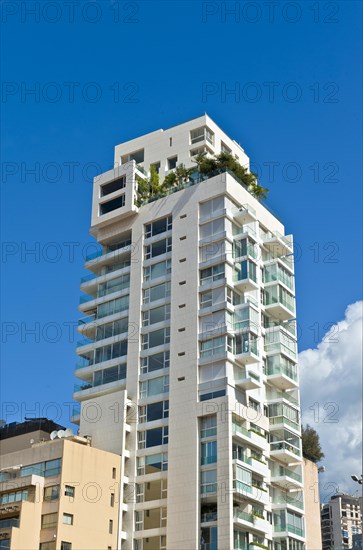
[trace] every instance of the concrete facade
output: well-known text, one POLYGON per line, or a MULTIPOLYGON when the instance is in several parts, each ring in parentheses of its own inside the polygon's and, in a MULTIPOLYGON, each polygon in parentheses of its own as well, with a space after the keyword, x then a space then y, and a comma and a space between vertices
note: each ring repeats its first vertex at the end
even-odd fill
POLYGON ((79 332, 85 337, 76 350, 79 357, 76 374, 83 382, 73 396, 82 405, 74 420, 80 425, 80 435, 89 435, 103 449, 121 454, 121 490, 123 506, 120 517, 121 547, 127 550, 220 550, 265 548, 273 550, 305 550, 304 508, 295 317, 293 246, 291 235, 286 236, 283 224, 230 173, 221 173, 199 183, 197 179, 163 197, 137 207, 135 203, 140 178, 145 178, 152 164, 156 165, 161 179, 179 163, 194 168, 193 156, 200 147, 209 154, 230 151, 247 169, 250 163, 244 151, 206 115, 180 125, 151 133, 115 147, 115 168, 94 180, 91 232, 103 249, 86 260, 85 267, 92 273, 82 281, 81 288, 87 295, 81 300, 79 332))

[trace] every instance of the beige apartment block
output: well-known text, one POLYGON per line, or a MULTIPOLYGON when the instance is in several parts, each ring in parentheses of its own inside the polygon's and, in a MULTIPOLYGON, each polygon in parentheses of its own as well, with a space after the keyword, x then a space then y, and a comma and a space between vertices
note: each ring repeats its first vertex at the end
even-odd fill
POLYGON ((89 439, 76 436, 61 437, 50 441, 49 434, 44 433, 49 439, 27 445, 20 449, 0 456, 0 549, 5 550, 84 550, 116 549, 118 537, 120 456, 92 447, 89 439))
POLYGON ((323 550, 346 550, 354 548, 362 548, 362 497, 357 497, 347 494, 343 494, 337 493, 331 497, 329 502, 324 504, 321 508, 322 546, 323 550))
POLYGON ((72 417, 80 427, 80 436, 91 436, 94 446, 121 455, 120 516, 121 549, 128 550, 305 550, 305 530, 295 310, 293 240, 275 214, 253 196, 234 174, 226 171, 203 178, 196 170, 195 155, 204 152, 208 155, 229 152, 248 170, 250 161, 241 146, 225 134, 206 114, 179 125, 142 136, 115 147, 114 168, 94 179, 91 231, 100 247, 86 258, 85 267, 90 273, 82 279, 79 331, 83 338, 78 344, 76 375, 82 383, 75 388, 74 399, 81 404, 72 417), (161 180, 181 163, 194 170, 191 178, 164 194, 140 201, 139 191, 153 164, 161 180))

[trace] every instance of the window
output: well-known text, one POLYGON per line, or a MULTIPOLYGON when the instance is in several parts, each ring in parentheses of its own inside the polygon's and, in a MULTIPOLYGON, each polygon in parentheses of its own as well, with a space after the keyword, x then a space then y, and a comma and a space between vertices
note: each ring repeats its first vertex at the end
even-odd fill
POLYGON ((240 269, 235 271, 234 278, 235 281, 241 281, 246 279, 250 279, 255 282, 257 283, 257 280, 256 265, 253 261, 245 260, 240 263, 240 269))
POLYGON ((200 343, 200 358, 204 358, 224 353, 226 350, 226 337, 222 336, 205 341, 200 343))
POLYGON ((139 433, 139 449, 147 448, 160 445, 167 444, 168 442, 168 426, 164 426, 162 427, 156 428, 140 432, 139 433))
POLYGON ((125 205, 125 195, 121 195, 121 196, 101 204, 100 205, 100 215, 104 215, 112 211, 122 207, 125 205))
POLYGON ((232 152, 232 151, 222 140, 221 142, 221 151, 222 153, 226 153, 231 154, 232 152))
POLYGON ((125 188, 126 184, 126 177, 125 175, 113 181, 105 184, 100 187, 100 196, 102 197, 122 189, 125 188))
POLYGON ((63 524, 69 525, 73 525, 73 514, 71 514, 63 513, 63 524))
POLYGON ((200 401, 205 401, 210 399, 214 399, 223 396, 225 396, 226 393, 225 390, 217 390, 215 391, 203 394, 200 395, 200 401))
POLYGON ((95 350, 95 362, 96 364, 101 362, 106 361, 123 356, 127 355, 128 340, 126 338, 125 340, 106 346, 100 347, 95 350))
POLYGON ((199 142, 205 140, 212 144, 214 143, 214 134, 209 128, 205 127, 201 127, 190 131, 190 140, 191 144, 194 144, 199 142))
POLYGON ((174 156, 167 159, 167 169, 170 170, 175 169, 177 165, 178 156, 174 156))
POLYGON ((97 326, 96 333, 96 341, 98 341, 127 332, 129 326, 128 321, 128 317, 121 318, 122 319, 108 323, 103 325, 97 326))
POLYGON ((64 495, 69 497, 74 498, 75 494, 75 486, 65 485, 65 490, 64 495))
POLYGON ((142 363, 141 372, 144 374, 148 372, 152 372, 160 369, 169 368, 170 354, 168 350, 167 352, 163 352, 151 355, 142 359, 142 363))
POLYGON ((220 196, 205 202, 201 203, 199 207, 200 214, 200 218, 213 217, 218 214, 222 214, 225 207, 224 200, 224 196, 220 196))
MULTIPOLYGON (((46 542, 40 543, 39 548, 39 550, 56 550, 56 541, 50 541, 46 542)), ((4 548, 4 550, 10 549, 10 545, 8 546, 1 546, 1 541, 0 544, 0 549, 4 548)))
POLYGON ((166 276, 171 273, 171 259, 165 260, 144 268, 144 281, 147 281, 166 276))
POLYGON ((61 550, 72 550, 72 543, 63 541, 61 541, 61 550))
POLYGON ((28 490, 21 490, 19 491, 2 494, 0 497, 0 504, 9 504, 15 502, 19 502, 28 500, 28 490))
POLYGON ((199 256, 199 261, 202 262, 221 259, 221 256, 228 252, 229 243, 224 240, 218 240, 220 241, 212 242, 200 247, 199 256))
POLYGON ((138 164, 144 162, 144 149, 141 149, 121 156, 121 163, 124 164, 132 160, 133 160, 138 164))
POLYGON ((138 466, 137 471, 138 475, 142 475, 154 473, 164 471, 166 471, 168 467, 168 457, 167 453, 161 453, 157 454, 154 454, 141 457, 138 458, 138 466))
POLYGON ((109 520, 109 534, 112 534, 113 532, 113 520, 109 520))
POLYGON ((218 491, 217 490, 217 470, 205 470, 201 472, 201 493, 204 494, 214 492, 218 491))
POLYGON ((214 436, 217 434, 217 419, 216 415, 212 415, 210 416, 202 417, 201 420, 201 438, 204 438, 214 436))
POLYGON ((55 486, 45 487, 44 490, 44 500, 47 501, 57 500, 59 497, 60 489, 59 485, 53 485, 55 486))
POLYGON ((111 293, 125 290, 129 288, 130 282, 130 274, 128 273, 110 280, 104 283, 99 284, 97 297, 102 297, 106 295, 111 293))
POLYGON ((204 366, 200 366, 199 371, 199 383, 202 383, 223 378, 226 376, 225 371, 225 364, 222 362, 212 362, 214 363, 204 366))
POLYGON ((218 287, 218 288, 207 291, 200 294, 200 308, 203 309, 208 308, 214 305, 223 303, 226 299, 225 294, 225 289, 222 287, 218 287))
POLYGON ((129 296, 124 296, 124 297, 111 300, 99 305, 97 309, 97 318, 102 318, 106 316, 112 315, 119 312, 127 310, 129 306, 129 296))
POLYGON ((112 468, 112 479, 116 479, 116 468, 112 468))
POLYGON ((224 231, 225 227, 224 220, 224 218, 222 217, 200 226, 200 238, 202 239, 207 238, 220 233, 224 231))
POLYGON ((46 514, 42 515, 41 522, 41 528, 44 529, 55 528, 57 525, 58 518, 58 514, 56 513, 49 513, 51 514, 46 514))
POLYGON ((166 282, 168 283, 163 283, 159 285, 154 286, 144 290, 143 303, 147 303, 159 300, 163 300, 171 295, 171 286, 170 282, 166 282))
POLYGON ((149 259, 170 252, 172 249, 172 239, 170 236, 169 238, 161 240, 151 244, 152 245, 146 245, 144 248, 144 255, 145 259, 149 259))
POLYGON ((115 367, 110 367, 106 369, 99 370, 93 373, 93 387, 125 379, 127 371, 127 367, 126 363, 122 363, 122 364, 114 366, 115 367))
POLYGON ((225 276, 225 267, 224 263, 221 263, 209 268, 201 270, 200 273, 200 283, 201 285, 205 285, 215 281, 223 279, 225 276))
POLYGON ((205 465, 215 463, 217 462, 217 441, 207 441, 209 442, 202 443, 201 446, 201 465, 205 465))
POLYGON ((149 224, 145 224, 145 238, 147 238, 155 236, 170 230, 172 229, 172 218, 173 217, 170 216, 166 217, 156 221, 149 224))
POLYGON ((114 507, 115 501, 115 493, 111 493, 110 496, 110 506, 113 507, 114 507))
POLYGON ((143 326, 147 326, 165 321, 170 319, 170 303, 156 308, 151 309, 143 313, 143 326))
POLYGON ((140 407, 139 408, 139 421, 140 423, 153 421, 161 419, 168 418, 169 414, 169 402, 167 399, 166 401, 162 401, 155 403, 150 404, 140 407))
POLYGON ((169 377, 168 375, 144 381, 140 383, 140 399, 168 392, 169 390, 169 377))
POLYGON ((142 349, 144 350, 154 348, 165 344, 169 344, 170 340, 170 328, 163 328, 142 335, 142 349))

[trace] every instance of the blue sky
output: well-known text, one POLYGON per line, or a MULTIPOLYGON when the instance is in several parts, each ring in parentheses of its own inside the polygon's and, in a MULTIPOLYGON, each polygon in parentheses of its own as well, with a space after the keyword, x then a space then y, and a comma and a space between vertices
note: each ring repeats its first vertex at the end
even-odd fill
POLYGON ((167 127, 207 112, 228 134, 242 145, 259 173, 261 183, 270 189, 268 204, 284 221, 288 232, 294 233, 298 254, 296 265, 297 307, 301 334, 299 349, 315 348, 332 324, 344 318, 346 307, 361 298, 361 145, 361 2, 279 2, 272 13, 266 2, 235 3, 189 1, 103 2, 74 3, 74 12, 61 0, 34 14, 29 13, 30 2, 2 2, 3 35, 2 40, 2 268, 2 362, 1 385, 4 417, 9 421, 18 420, 34 411, 41 416, 59 416, 67 424, 67 405, 72 396, 75 338, 70 329, 78 320, 79 278, 84 275, 83 258, 92 240, 89 231, 93 174, 112 168, 114 145, 160 127, 167 127), (235 5, 236 13, 224 12, 235 5))

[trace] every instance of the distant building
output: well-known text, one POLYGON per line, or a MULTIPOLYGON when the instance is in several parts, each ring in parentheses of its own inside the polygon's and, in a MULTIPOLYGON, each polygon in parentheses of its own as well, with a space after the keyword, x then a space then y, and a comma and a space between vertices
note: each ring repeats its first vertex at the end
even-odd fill
POLYGON ((306 538, 306 546, 307 550, 322 550, 321 530, 320 507, 318 471, 318 466, 310 460, 304 457, 303 462, 304 495, 306 538))
POLYGON ((119 494, 120 456, 91 447, 89 439, 72 435, 52 440, 49 437, 49 429, 59 426, 44 418, 36 430, 42 437, 30 445, 30 439, 34 439, 34 422, 26 422, 0 429, 1 448, 19 447, 15 451, 1 454, 0 459, 0 550, 86 550, 116 549, 118 537, 119 494))
POLYGON ((322 546, 323 550, 346 550, 361 547, 362 542, 362 518, 361 499, 350 495, 342 494, 337 494, 331 497, 330 501, 322 506, 321 511, 322 539, 322 546))

